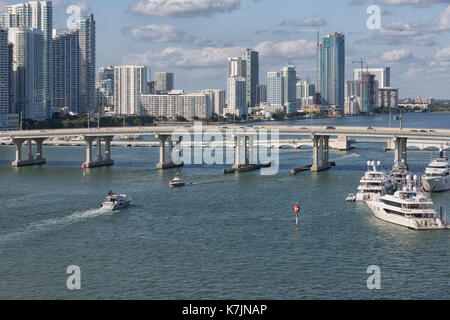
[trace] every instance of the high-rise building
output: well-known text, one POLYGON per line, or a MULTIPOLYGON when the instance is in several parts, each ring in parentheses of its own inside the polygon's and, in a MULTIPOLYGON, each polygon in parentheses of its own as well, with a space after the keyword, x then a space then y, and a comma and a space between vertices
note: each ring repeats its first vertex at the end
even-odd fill
POLYGON ((357 97, 351 96, 345 98, 344 114, 349 115, 355 115, 359 114, 359 100, 357 97))
POLYGON ((10 113, 11 103, 11 66, 10 49, 8 39, 8 29, 0 29, 0 114, 6 114, 10 113))
POLYGON ((14 103, 17 113, 22 113, 24 118, 36 120, 42 120, 48 118, 48 113, 45 102, 44 54, 44 39, 43 32, 37 29, 13 28, 9 28, 8 33, 9 40, 14 46, 13 53, 14 93, 14 103))
POLYGON ((66 107, 72 112, 76 113, 80 112, 80 84, 81 68, 80 70, 81 59, 79 41, 78 30, 70 31, 65 29, 60 31, 54 30, 53 35, 54 57, 53 76, 54 74, 53 83, 53 108, 55 111, 61 108, 66 107))
POLYGON ((265 85, 258 85, 257 90, 257 104, 258 106, 262 104, 267 102, 267 86, 265 85))
POLYGON ((296 90, 297 104, 299 108, 302 108, 314 103, 315 89, 315 84, 310 83, 307 81, 301 81, 301 79, 297 79, 296 88, 296 90))
POLYGON ((375 77, 375 81, 377 81, 379 85, 379 89, 380 88, 390 87, 390 67, 387 67, 383 68, 368 68, 364 69, 358 68, 359 69, 354 69, 354 80, 356 81, 361 80, 361 74, 363 73, 367 73, 367 72, 374 75, 375 77))
POLYGON ((267 72, 267 104, 274 106, 284 106, 285 102, 285 96, 284 84, 285 78, 281 76, 280 72, 267 72))
POLYGON ((79 35, 79 42, 81 59, 80 66, 80 101, 79 112, 84 113, 95 111, 95 97, 96 93, 95 86, 96 58, 96 25, 93 14, 89 15, 89 16, 80 18, 79 20, 75 22, 79 35))
POLYGON ((359 80, 348 80, 347 82, 346 80, 345 91, 345 96, 346 98, 351 97, 361 97, 361 81, 359 80))
POLYGON ((345 70, 345 35, 338 33, 333 33, 324 37, 319 46, 319 88, 322 99, 322 104, 327 105, 334 105, 339 109, 344 109, 345 70))
POLYGON ((247 76, 247 61, 241 57, 233 57, 228 59, 228 78, 233 77, 241 77, 246 78, 247 76))
POLYGON ((227 83, 227 109, 226 107, 223 112, 225 116, 227 114, 232 114, 236 115, 240 117, 246 117, 247 113, 246 100, 246 79, 242 77, 229 77, 227 83))
POLYGON ((155 89, 157 93, 167 93, 173 90, 174 90, 174 75, 173 73, 163 72, 155 72, 156 89, 155 87, 155 89))
MULTIPOLYGON (((297 76, 295 66, 291 65, 289 65, 282 68, 280 73, 284 80, 284 105, 286 106, 294 104, 296 105, 296 84, 297 76)), ((297 110, 288 110, 289 113, 293 113, 297 110)), ((296 109, 295 107, 292 109, 296 109)))
POLYGON ((142 115, 159 117, 174 118, 177 116, 181 116, 185 118, 190 119, 197 117, 202 119, 211 117, 212 114, 210 104, 210 97, 206 94, 185 94, 181 91, 176 93, 177 94, 151 95, 145 94, 140 96, 142 115))
MULTIPOLYGON (((51 1, 31 1, 29 2, 6 6, 5 11, 1 17, 1 27, 8 28, 20 28, 38 30, 42 31, 43 44, 41 49, 43 53, 36 53, 43 58, 42 68, 38 67, 39 71, 44 73, 42 74, 44 90, 43 94, 44 112, 44 117, 47 118, 51 116, 53 99, 53 47, 52 40, 53 18, 53 10, 51 1)), ((43 113, 39 112, 39 117, 43 113)))
POLYGON ((116 115, 125 115, 129 116, 134 115, 136 116, 141 115, 140 100, 140 95, 147 92, 146 85, 147 87, 147 76, 148 72, 146 67, 142 66, 121 66, 115 67, 114 82, 114 111, 116 115))
POLYGON ((379 99, 378 97, 378 99, 382 108, 387 108, 396 109, 398 108, 399 92, 398 88, 395 88, 387 87, 385 88, 380 88, 378 92, 379 99))
POLYGON ((361 92, 360 107, 360 111, 364 113, 369 113, 374 112, 376 105, 376 88, 375 75, 368 73, 362 73, 361 78, 360 84, 361 82, 361 92))
POLYGON ((246 48, 242 53, 240 57, 246 61, 246 71, 247 69, 246 76, 246 101, 247 107, 253 107, 257 105, 257 87, 259 84, 259 53, 252 49, 246 48))
POLYGON ((97 77, 97 81, 103 81, 110 80, 114 80, 114 66, 108 66, 106 67, 102 67, 98 70, 97 77))
POLYGON ((214 89, 208 89, 206 90, 201 90, 197 93, 201 94, 208 95, 210 99, 210 103, 211 113, 214 114, 221 116, 225 107, 225 102, 226 98, 224 90, 214 89))

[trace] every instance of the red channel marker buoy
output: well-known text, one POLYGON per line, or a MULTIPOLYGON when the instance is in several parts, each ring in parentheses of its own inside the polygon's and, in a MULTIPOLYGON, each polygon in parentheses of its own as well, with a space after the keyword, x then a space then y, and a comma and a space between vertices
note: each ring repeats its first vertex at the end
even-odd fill
POLYGON ((299 224, 299 215, 301 208, 297 203, 294 207, 294 211, 296 215, 296 227, 298 230, 299 224))

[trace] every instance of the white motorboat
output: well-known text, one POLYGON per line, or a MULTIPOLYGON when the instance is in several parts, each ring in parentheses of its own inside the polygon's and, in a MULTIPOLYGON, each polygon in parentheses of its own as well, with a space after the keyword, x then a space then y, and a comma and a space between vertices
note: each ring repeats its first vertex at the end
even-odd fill
POLYGON ((358 188, 358 193, 356 196, 356 202, 376 200, 381 196, 386 194, 390 194, 394 193, 397 189, 397 184, 393 178, 389 175, 382 171, 377 168, 381 166, 381 164, 378 160, 378 162, 372 161, 373 162, 367 161, 368 169, 367 171, 360 181, 360 184, 358 188))
POLYGON ((450 168, 449 159, 444 157, 444 153, 442 148, 440 152, 440 157, 433 160, 429 165, 425 172, 425 175, 422 176, 422 180, 423 186, 425 191, 430 192, 442 192, 450 190, 450 168))
POLYGON ((408 184, 402 191, 398 191, 393 195, 385 195, 374 201, 367 201, 367 204, 374 213, 376 217, 387 222, 406 227, 415 230, 442 230, 447 228, 441 219, 437 217, 437 212, 432 208, 433 204, 432 200, 426 196, 426 194, 418 190, 418 176, 414 177, 414 182, 409 175, 407 179, 408 184))
POLYGON ((169 185, 172 187, 182 187, 186 185, 185 182, 182 181, 180 177, 179 173, 177 173, 174 179, 169 181, 169 185))
POLYGON ((346 199, 347 202, 355 202, 357 198, 356 195, 352 194, 349 194, 346 199))
POLYGON ((111 190, 106 198, 106 201, 102 203, 101 207, 102 209, 111 210, 118 210, 123 209, 129 207, 131 200, 127 195, 114 194, 111 190))

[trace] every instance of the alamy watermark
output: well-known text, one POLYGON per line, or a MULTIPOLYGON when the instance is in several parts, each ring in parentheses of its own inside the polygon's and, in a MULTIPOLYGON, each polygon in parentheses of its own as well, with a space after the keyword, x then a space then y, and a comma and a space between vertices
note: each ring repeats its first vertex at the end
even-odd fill
POLYGON ((66 273, 70 275, 66 281, 66 285, 68 290, 81 290, 81 271, 80 267, 75 265, 71 265, 66 269, 66 273))
POLYGON ((371 274, 367 281, 367 288, 370 290, 381 290, 381 270, 379 266, 374 265, 370 266, 369 266, 367 270, 367 274, 371 274))
POLYGON ((367 20, 367 28, 370 30, 378 30, 382 29, 381 16, 381 8, 376 5, 372 5, 368 7, 366 12, 369 16, 367 20))
POLYGON ((276 175, 279 171, 279 151, 280 143, 278 130, 268 130, 264 128, 255 129, 251 127, 243 128, 204 128, 201 122, 195 122, 193 132, 185 128, 180 128, 174 131, 170 138, 174 146, 171 155, 171 159, 174 164, 179 165, 183 164, 188 165, 234 165, 239 164, 244 165, 271 164, 270 168, 261 168, 261 175, 276 175))
POLYGON ((66 9, 66 13, 69 15, 70 15, 67 20, 66 23, 67 28, 71 31, 75 30, 77 27, 77 21, 79 21, 81 17, 81 11, 82 11, 80 7, 76 5, 71 5, 66 9))

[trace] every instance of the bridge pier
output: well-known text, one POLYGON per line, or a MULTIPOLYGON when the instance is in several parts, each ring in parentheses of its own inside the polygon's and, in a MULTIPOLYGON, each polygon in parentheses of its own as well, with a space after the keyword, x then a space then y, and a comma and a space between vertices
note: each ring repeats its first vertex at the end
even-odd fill
POLYGON ((407 140, 409 139, 405 138, 395 137, 393 141, 394 141, 395 149, 395 155, 394 170, 397 170, 405 166, 405 164, 408 169, 407 158, 407 140))
POLYGON ((42 145, 46 138, 33 138, 31 139, 13 139, 13 142, 16 146, 16 156, 15 161, 11 162, 13 167, 19 167, 28 166, 41 165, 46 163, 46 160, 42 157, 43 151, 42 145), (28 153, 26 159, 22 159, 22 147, 26 141, 27 145, 28 153), (32 149, 32 144, 33 140, 36 144, 36 157, 33 156, 32 149))
POLYGON ((95 137, 91 136, 85 136, 84 139, 86 143, 86 162, 84 163, 86 168, 93 168, 97 167, 110 166, 114 165, 114 161, 111 158, 110 146, 113 137, 109 136, 103 137, 99 136, 95 137), (96 139, 96 144, 97 150, 95 160, 93 160, 93 143, 96 139), (102 156, 102 138, 105 142, 105 157, 102 156))
MULTIPOLYGON (((174 146, 171 135, 157 135, 155 138, 159 140, 160 148, 160 160, 158 164, 157 165, 157 169, 163 170, 168 169, 180 167, 184 166, 184 163, 178 164, 173 163, 172 155, 174 147, 174 146), (168 143, 168 148, 166 151, 166 140, 168 143)), ((180 139, 176 142, 179 144, 182 140, 181 136, 180 139)))
POLYGON ((333 167, 329 161, 329 142, 330 136, 312 135, 313 145, 313 164, 311 168, 311 172, 318 172, 327 170, 333 167))
POLYGON ((233 168, 229 169, 224 169, 224 174, 237 173, 249 172, 265 168, 271 167, 272 164, 257 164, 256 152, 255 145, 255 134, 246 133, 244 134, 238 133, 240 134, 235 134, 234 141, 235 156, 233 168))

